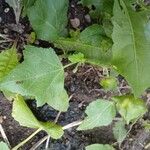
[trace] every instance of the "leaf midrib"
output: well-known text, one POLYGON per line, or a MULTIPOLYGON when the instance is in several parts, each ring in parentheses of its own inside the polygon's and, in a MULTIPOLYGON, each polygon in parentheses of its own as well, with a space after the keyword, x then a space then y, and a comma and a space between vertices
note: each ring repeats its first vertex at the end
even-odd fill
MULTIPOLYGON (((88 44, 82 43, 82 41, 77 41, 79 40, 75 41, 72 41, 64 39, 59 39, 55 41, 56 44, 60 44, 62 42, 69 43, 71 45, 72 44, 76 44, 80 47, 88 47, 92 49, 93 48, 98 50, 99 49, 101 53, 103 51, 100 47, 88 44)), ((63 43, 62 46, 63 48, 63 43)), ((106 53, 107 55, 107 52, 106 53)))
POLYGON ((131 33, 133 34, 131 34, 132 36, 133 45, 134 57, 135 62, 136 76, 136 81, 139 81, 139 75, 138 77, 139 69, 137 59, 136 45, 135 42, 136 44, 135 39, 135 35, 132 23, 128 10, 126 6, 126 5, 123 0, 121 0, 123 4, 125 7, 126 12, 128 21, 129 21, 131 33))
MULTIPOLYGON (((58 70, 51 71, 41 74, 37 76, 33 76, 26 78, 25 77, 22 81, 32 80, 30 79, 35 80, 35 78, 38 79, 44 76, 46 76, 50 74, 50 73, 59 72, 56 74, 58 74, 63 70, 61 69, 56 69, 58 70)), ((5 84, 10 83, 16 82, 18 80, 10 80, 12 81, 5 82, 5 84)))
MULTIPOLYGON (((49 23, 49 19, 48 21, 42 18, 44 17, 40 15, 41 17, 38 19, 41 20, 42 26, 45 24, 49 26, 51 28, 53 28, 53 30, 57 31, 57 28, 51 24, 49 23)), ((41 5, 40 7, 39 3, 37 3, 38 7, 41 8, 41 5)), ((43 9, 44 8, 42 8, 42 9, 43 9)))

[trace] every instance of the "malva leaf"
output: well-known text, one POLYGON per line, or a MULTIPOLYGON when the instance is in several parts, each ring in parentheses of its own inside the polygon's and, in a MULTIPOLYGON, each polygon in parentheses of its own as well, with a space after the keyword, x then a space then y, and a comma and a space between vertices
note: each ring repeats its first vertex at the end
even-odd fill
POLYGON ((122 119, 121 121, 116 122, 114 127, 113 128, 113 132, 114 136, 118 143, 122 143, 124 139, 125 139, 127 134, 127 130, 125 128, 125 123, 122 119))
POLYGON ((114 9, 114 17, 112 18, 114 27, 112 36, 114 44, 112 49, 113 53, 113 59, 112 63, 116 68, 119 73, 124 76, 132 88, 135 95, 137 97, 142 94, 144 90, 150 86, 150 81, 149 77, 150 71, 150 39, 150 24, 149 17, 150 13, 146 10, 139 11, 137 12, 133 10, 131 1, 125 0, 115 0, 114 9))
POLYGON ((22 96, 18 95, 17 95, 14 100, 13 105, 12 115, 14 119, 20 123, 20 125, 25 126, 31 128, 39 128, 40 124, 38 120, 35 117, 32 112, 27 105, 24 100, 22 96))
POLYGON ((36 0, 36 1, 33 6, 28 9, 28 13, 27 14, 29 18, 31 24, 35 32, 36 32, 37 38, 44 40, 53 42, 54 41, 60 36, 64 36, 66 31, 65 27, 67 26, 67 21, 68 21, 67 17, 68 5, 68 0, 36 0))
POLYGON ((145 114, 147 110, 146 106, 142 99, 134 98, 134 96, 132 95, 124 95, 122 96, 117 96, 113 98, 112 99, 116 102, 116 106, 118 111, 127 123, 128 124, 135 119, 136 119, 141 116, 145 114))
POLYGON ((111 52, 112 43, 111 39, 107 38, 103 29, 102 26, 95 24, 93 25, 88 27, 79 34, 81 35, 78 35, 78 38, 60 38, 55 41, 55 46, 64 50, 71 51, 82 52, 87 60, 88 61, 95 64, 109 64, 111 60, 112 53, 111 52))
POLYGON ((84 130, 93 129, 95 127, 106 126, 110 124, 114 118, 116 114, 116 111, 114 103, 106 100, 100 99, 99 99, 95 101, 89 104, 89 105, 86 109, 85 114, 86 112, 87 116, 82 123, 78 128, 78 130, 84 130))
POLYGON ((73 39, 78 39, 80 35, 80 30, 78 29, 76 30, 70 29, 69 32, 70 37, 73 39))
POLYGON ((4 79, 0 84, 0 89, 5 91, 9 91, 13 93, 17 93, 22 95, 25 96, 30 96, 34 97, 37 101, 37 105, 39 106, 44 104, 47 103, 55 109, 59 110, 60 111, 66 111, 68 107, 68 97, 66 92, 64 89, 64 72, 63 67, 59 59, 52 48, 47 49, 45 48, 39 48, 32 46, 26 46, 24 52, 24 62, 16 67, 8 76, 4 78, 4 79))
POLYGON ((60 138, 63 134, 63 130, 61 126, 54 124, 56 123, 50 122, 42 122, 38 121, 29 108, 25 102, 22 96, 18 95, 17 95, 13 103, 13 108, 12 115, 16 121, 18 121, 20 124, 21 125, 26 127, 40 129, 46 131, 52 138, 56 139, 60 138))
POLYGON ((104 29, 106 36, 112 39, 113 27, 112 20, 111 22, 112 17, 113 16, 109 14, 105 14, 103 20, 102 21, 102 25, 104 29))
POLYGON ((0 150, 9 150, 9 148, 6 143, 5 143, 1 141, 0 144, 0 150))
POLYGON ((32 5, 33 7, 33 3, 34 4, 36 0, 20 0, 22 1, 23 11, 23 16, 26 16, 28 8, 29 9, 32 5))
POLYGON ((16 93, 13 93, 9 91, 4 91, 3 89, 3 94, 6 98, 7 100, 12 101, 16 95, 16 93))
POLYGON ((105 77, 107 78, 102 78, 104 79, 100 80, 100 85, 106 90, 113 90, 117 89, 117 81, 115 77, 105 77))
POLYGON ((86 59, 84 58, 84 54, 83 54, 79 52, 80 53, 74 54, 73 54, 68 57, 69 61, 71 61, 71 63, 85 63, 86 59))
POLYGON ((36 39, 36 35, 35 32, 32 32, 28 35, 27 40, 28 45, 29 44, 33 44, 34 43, 36 39))
POLYGON ((105 144, 93 144, 88 146, 87 145, 86 150, 115 150, 111 145, 105 144))
POLYGON ((5 76, 9 74, 9 72, 17 66, 18 62, 18 58, 17 51, 15 47, 13 47, 7 50, 2 51, 0 54, 0 83, 1 81, 5 76))

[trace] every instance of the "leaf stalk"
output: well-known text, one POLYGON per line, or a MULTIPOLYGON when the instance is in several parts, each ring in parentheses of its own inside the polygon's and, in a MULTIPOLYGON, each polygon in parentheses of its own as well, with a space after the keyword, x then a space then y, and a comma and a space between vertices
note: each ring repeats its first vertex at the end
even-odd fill
POLYGON ((29 141, 31 139, 38 133, 43 129, 40 128, 38 129, 34 132, 27 138, 23 141, 13 148, 11 149, 14 150, 18 150, 18 148, 19 148, 29 141))

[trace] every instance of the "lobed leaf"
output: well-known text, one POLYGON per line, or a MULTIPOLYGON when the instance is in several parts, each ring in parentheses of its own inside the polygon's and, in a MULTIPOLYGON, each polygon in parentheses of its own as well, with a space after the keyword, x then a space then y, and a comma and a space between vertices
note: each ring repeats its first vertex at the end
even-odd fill
POLYGON ((65 34, 66 31, 65 28, 67 25, 67 18, 68 4, 68 0, 36 0, 36 1, 33 6, 28 9, 28 13, 27 14, 29 18, 31 24, 36 33, 37 37, 40 39, 53 42, 54 41, 60 36, 66 35, 65 34))
POLYGON ((127 123, 128 124, 135 119, 136 119, 146 113, 147 109, 145 104, 142 99, 133 98, 135 97, 132 95, 125 95, 123 96, 117 96, 113 98, 116 103, 116 106, 118 111, 125 120, 127 123))
POLYGON ((110 124, 114 118, 116 114, 116 112, 114 103, 106 100, 100 99, 97 100, 91 103, 90 104, 86 109, 85 114, 86 112, 87 116, 80 126, 79 125, 78 130, 86 130, 91 129, 95 127, 106 126, 110 124))
POLYGON ((61 111, 66 111, 68 107, 68 97, 66 92, 64 89, 64 72, 63 67, 59 59, 55 53, 53 49, 39 48, 32 46, 26 46, 25 50, 24 51, 24 62, 16 67, 9 75, 5 77, 3 81, 0 84, 0 89, 5 91, 9 91, 13 93, 17 93, 22 95, 25 96, 30 96, 34 97, 37 101, 38 106, 42 105, 46 103, 47 103, 54 108, 61 111))

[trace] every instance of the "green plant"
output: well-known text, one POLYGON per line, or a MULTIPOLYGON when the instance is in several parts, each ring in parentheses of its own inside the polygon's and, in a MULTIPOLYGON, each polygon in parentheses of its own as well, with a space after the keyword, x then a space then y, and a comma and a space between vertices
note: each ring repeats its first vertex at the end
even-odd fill
MULTIPOLYGON (((65 128, 58 125, 54 122, 49 122, 45 123, 38 121, 28 107, 25 102, 26 97, 30 97, 36 99, 38 107, 46 103, 60 112, 67 111, 69 104, 69 99, 67 93, 64 88, 64 68, 74 64, 89 63, 99 66, 108 68, 116 71, 120 74, 125 77, 132 89, 132 94, 114 97, 110 100, 99 99, 89 104, 86 110, 87 117, 77 125, 80 125, 77 130, 84 130, 91 129, 95 127, 106 126, 115 121, 116 113, 117 111, 121 117, 115 124, 113 131, 115 137, 120 145, 130 131, 125 129, 125 125, 131 123, 131 129, 137 120, 145 114, 147 110, 146 105, 140 97, 143 92, 150 86, 150 81, 149 77, 150 71, 150 18, 150 9, 138 1, 134 0, 108 0, 103 0, 100 2, 97 0, 82 0, 81 3, 91 9, 91 6, 94 5, 96 9, 91 11, 91 15, 94 19, 102 17, 101 21, 98 19, 97 24, 93 24, 82 31, 72 32, 69 33, 66 29, 67 21, 68 0, 35 0, 28 3, 23 0, 21 4, 23 8, 23 15, 27 15, 38 39, 49 41, 54 44, 56 48, 61 48, 64 52, 66 54, 71 51, 75 51, 75 54, 67 57, 72 62, 64 67, 53 48, 40 48, 29 45, 25 46, 23 53, 24 59, 23 63, 19 63, 16 47, 14 46, 10 49, 0 53, 0 90, 8 96, 12 96, 14 99, 12 116, 22 125, 28 127, 37 129, 33 134, 24 141, 17 145, 13 150, 17 149, 34 136, 34 135, 42 130, 46 131, 49 136, 56 139, 61 137, 65 128), (135 10, 132 4, 141 6, 141 10, 135 10)), ((117 87, 117 83, 114 77, 110 77, 108 73, 108 76, 100 82, 101 85, 108 90, 111 90, 117 87)), ((87 150, 113 150, 114 148, 109 145, 101 145, 96 144, 86 147, 87 150)), ((17 22, 20 20, 16 17, 17 22)))
POLYGON ((7 145, 8 144, 3 143, 5 142, 0 142, 0 146, 1 150, 9 150, 9 149, 7 145))

